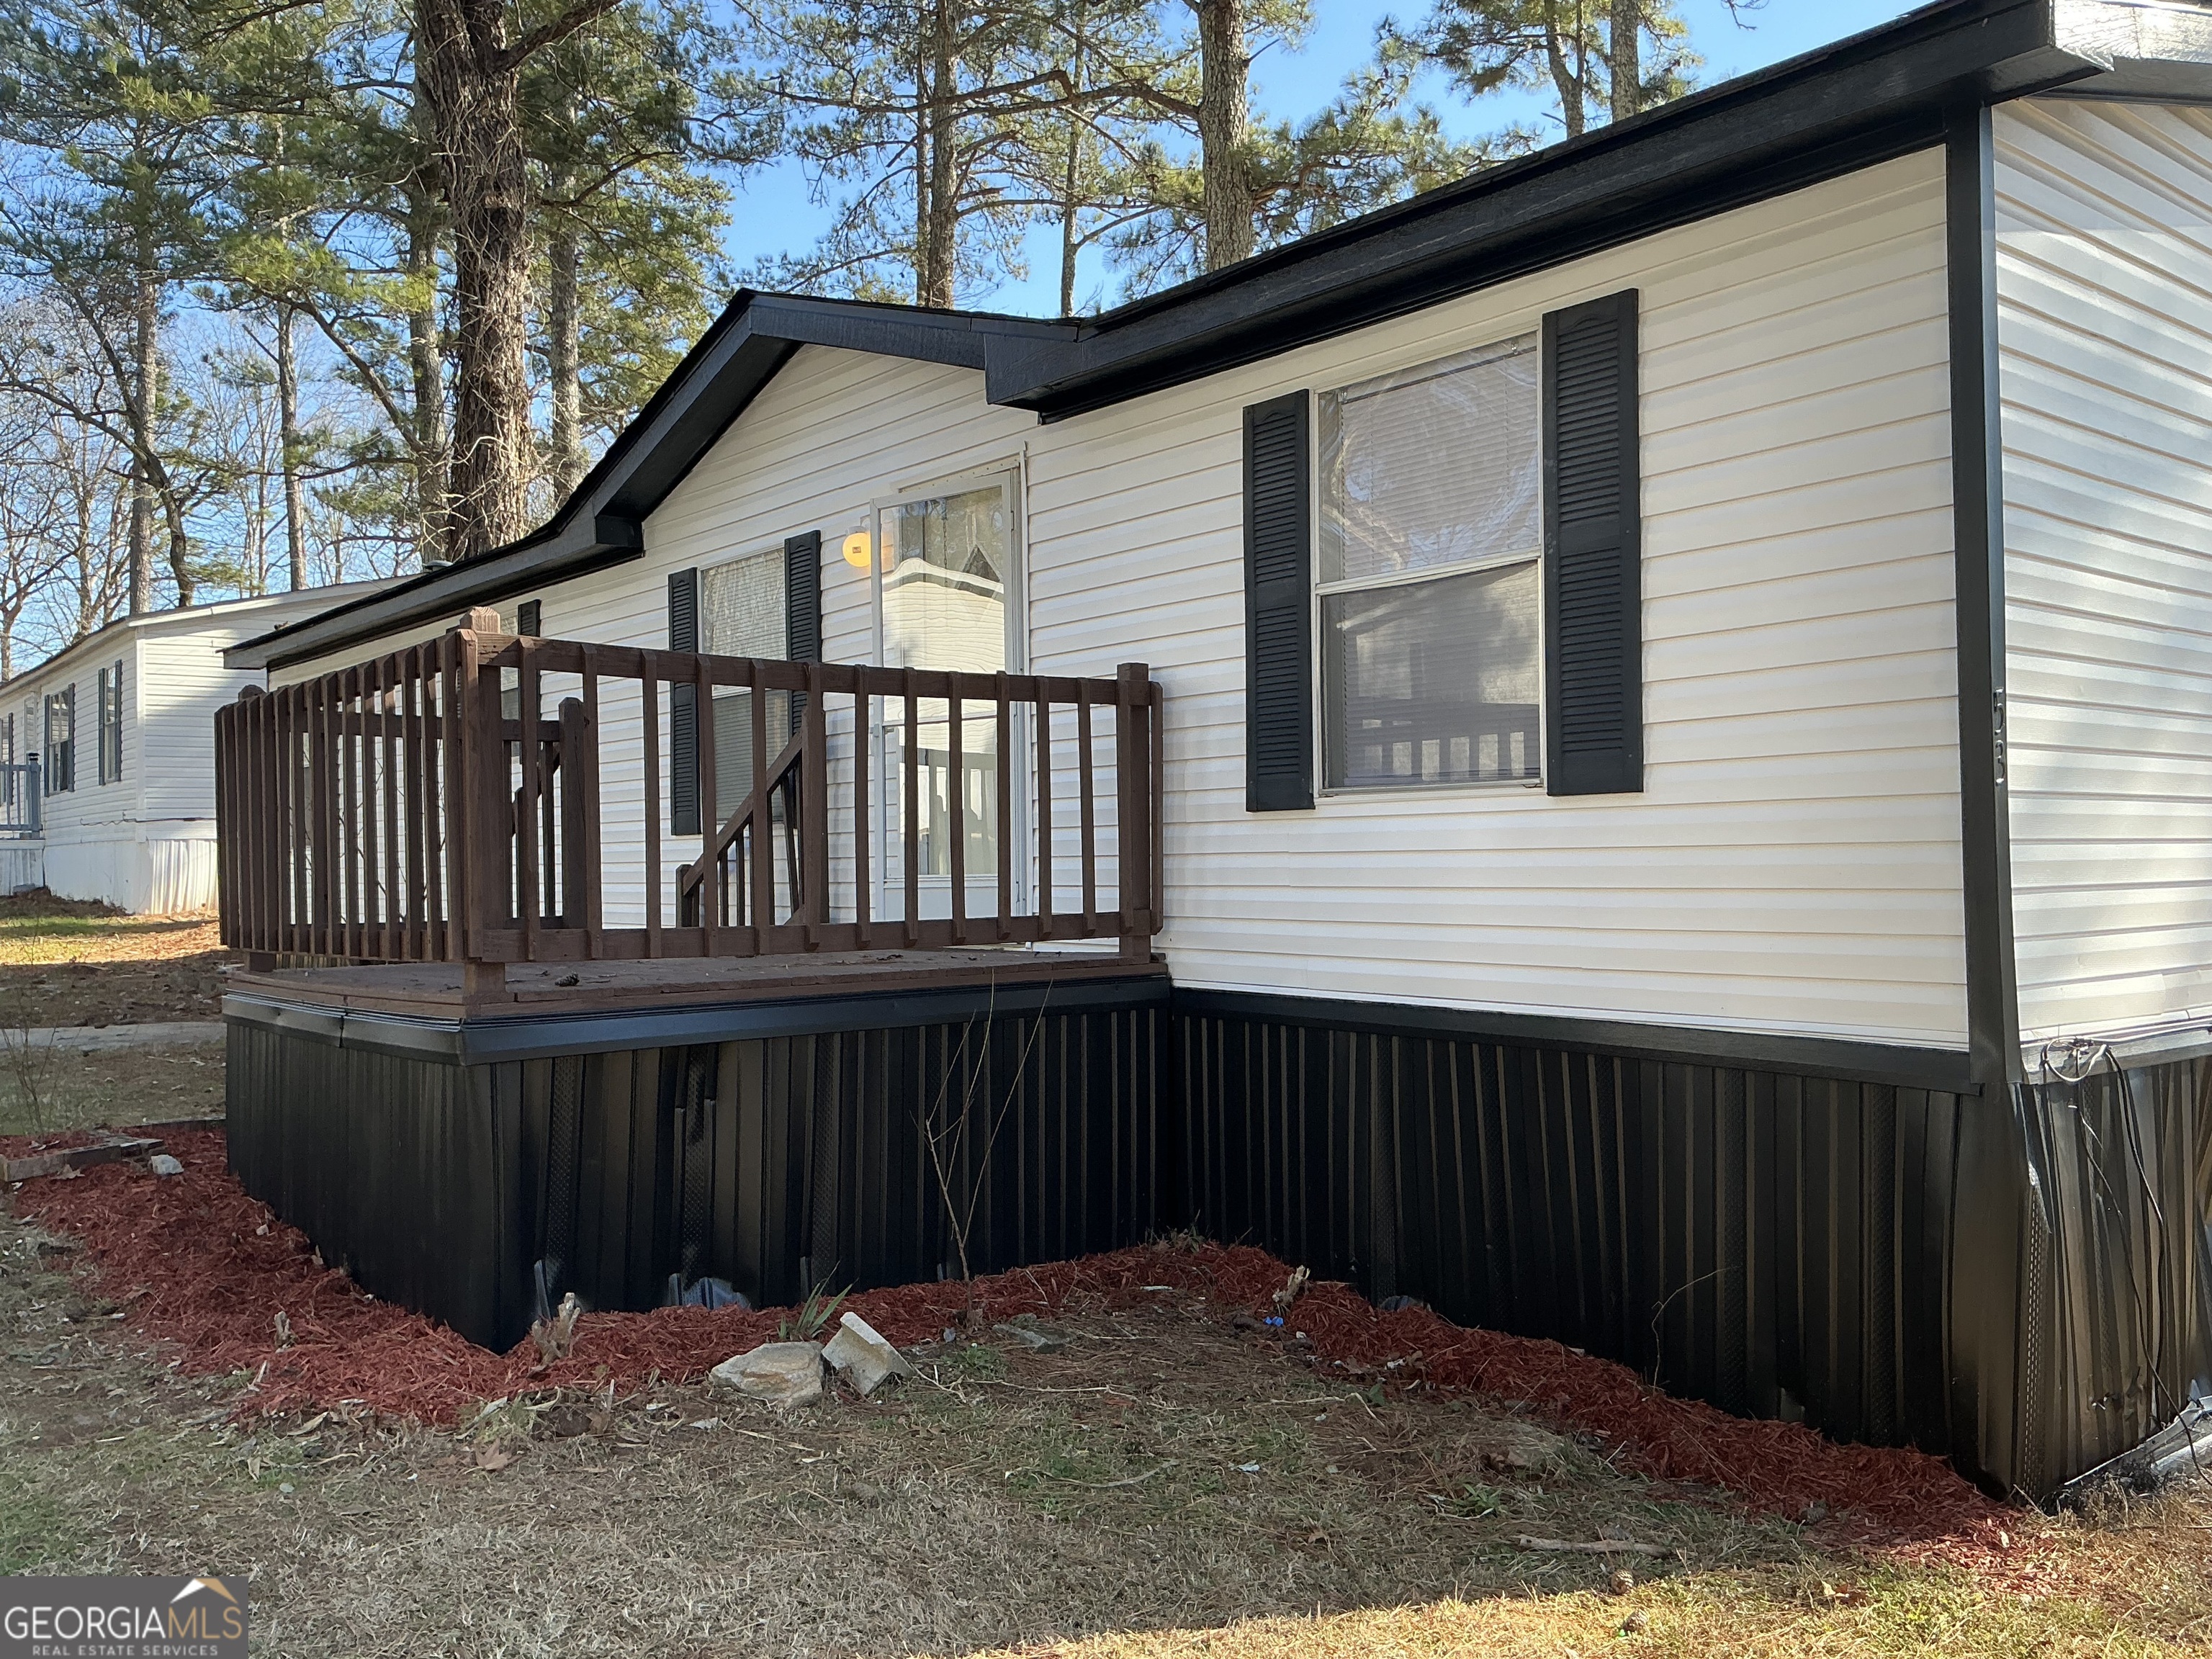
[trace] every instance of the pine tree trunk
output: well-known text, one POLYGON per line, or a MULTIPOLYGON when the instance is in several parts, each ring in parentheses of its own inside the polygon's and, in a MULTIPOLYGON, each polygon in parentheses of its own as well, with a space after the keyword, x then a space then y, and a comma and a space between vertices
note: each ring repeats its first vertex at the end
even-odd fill
POLYGON ((1568 58, 1569 43, 1559 22, 1559 0, 1546 0, 1545 11, 1546 48, 1548 68, 1561 103, 1563 121, 1568 138, 1578 137, 1584 132, 1586 123, 1583 81, 1568 58))
POLYGON ((563 218, 549 241, 548 307, 546 352, 549 372, 550 410, 550 477, 557 495, 565 499, 581 480, 589 466, 581 436, 579 299, 580 249, 573 224, 563 218))
POLYGON ((128 611, 134 617, 152 611, 151 570, 156 505, 154 483, 147 461, 152 449, 155 406, 159 392, 159 284, 152 271, 150 252, 143 252, 137 283, 133 347, 132 438, 135 453, 131 465, 131 510, 128 546, 128 611))
POLYGON ((1644 0, 1612 0, 1608 48, 1608 72, 1610 82, 1610 113, 1615 122, 1640 113, 1643 103, 1640 59, 1640 33, 1644 0))
POLYGON ((1246 149, 1249 124, 1249 58, 1243 0, 1196 0, 1201 60, 1200 121, 1206 267, 1213 270, 1250 256, 1255 247, 1255 203, 1246 149))
POLYGON ((297 592, 307 588, 302 483, 301 473, 302 447, 299 426, 297 371, 294 342, 294 311, 290 306, 279 304, 276 315, 276 362, 283 507, 289 591, 297 592))
POLYGON ((519 66, 508 58, 505 0, 417 0, 416 82, 430 108, 451 221, 457 336, 450 495, 450 556, 465 560, 518 539, 526 530, 530 453, 526 362, 528 295, 527 178, 520 110, 519 66))
MULTIPOLYGON (((1069 117, 1068 143, 1061 206, 1060 315, 1073 315, 1079 249, 1079 197, 1083 161, 1085 130, 1079 112, 1072 110, 1069 117)), ((1085 88, 1087 8, 1079 3, 1073 14, 1073 26, 1076 37, 1072 64, 1072 81, 1074 92, 1079 95, 1085 88)))
POLYGON ((957 86, 951 0, 933 0, 929 110, 929 187, 918 301, 923 306, 950 308, 954 303, 958 204, 954 167, 957 86))
POLYGON ((419 522, 417 555, 423 569, 447 562, 450 519, 450 455, 447 422, 443 345, 435 310, 437 228, 432 204, 418 179, 410 185, 407 261, 411 286, 422 300, 408 312, 409 356, 412 380, 413 428, 410 440, 419 522))

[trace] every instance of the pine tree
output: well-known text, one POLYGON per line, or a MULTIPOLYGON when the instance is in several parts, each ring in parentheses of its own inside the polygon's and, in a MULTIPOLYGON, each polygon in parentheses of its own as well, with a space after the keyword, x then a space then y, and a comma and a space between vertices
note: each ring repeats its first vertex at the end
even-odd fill
POLYGON ((416 0, 413 42, 416 97, 428 117, 449 222, 455 314, 450 550, 458 559, 475 556, 520 538, 529 527, 530 485, 534 470, 526 365, 532 247, 529 179, 522 106, 522 75, 533 58, 612 9, 621 0, 577 0, 532 21, 514 0, 416 0))
POLYGON ((524 75, 525 141, 532 163, 533 213, 544 259, 540 337, 550 420, 543 470, 553 501, 567 495, 585 474, 592 438, 607 436, 666 377, 681 346, 708 320, 708 287, 720 266, 718 234, 727 216, 730 175, 761 159, 774 145, 759 88, 717 67, 731 46, 698 9, 630 5, 599 19, 535 58, 524 75))
POLYGON ((197 586, 185 508, 164 444, 163 325, 179 287, 207 269, 208 205, 220 182, 209 166, 206 140, 211 114, 198 57, 232 24, 223 4, 192 5, 179 0, 40 0, 0 14, 0 58, 10 70, 0 89, 0 137, 43 155, 46 167, 0 198, 0 260, 10 276, 67 305, 110 364, 121 407, 117 434, 128 447, 131 483, 128 602, 133 615, 153 608, 154 544, 166 533, 168 573, 179 605, 193 603, 197 586))

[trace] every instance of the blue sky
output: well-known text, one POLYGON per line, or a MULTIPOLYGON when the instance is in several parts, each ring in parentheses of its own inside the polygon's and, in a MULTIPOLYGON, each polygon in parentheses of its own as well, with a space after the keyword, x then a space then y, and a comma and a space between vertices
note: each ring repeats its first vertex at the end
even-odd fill
MULTIPOLYGON (((1732 21, 1724 0, 1680 0, 1695 45, 1707 60, 1701 80, 1708 84, 1741 75, 1889 21, 1914 7, 1905 0, 1770 0, 1744 15, 1745 27, 1732 21)), ((1391 5, 1368 0, 1314 0, 1316 26, 1297 53, 1268 52, 1255 67, 1255 110, 1275 116, 1299 115, 1320 107, 1332 96, 1346 70, 1370 55, 1376 21, 1388 15, 1417 18, 1425 9, 1424 0, 1391 5)), ((786 163, 744 180, 725 241, 732 265, 742 267, 758 256, 807 246, 833 221, 834 204, 811 201, 805 174, 795 163, 786 163)), ((1018 313, 1044 313, 1057 310, 1057 240, 1050 232, 1039 230, 1026 281, 1010 276, 991 293, 963 293, 963 304, 1018 313)), ((1440 86, 1424 89, 1455 136, 1470 137, 1538 115, 1538 100, 1517 95, 1492 99, 1478 107, 1453 100, 1440 86)), ((1078 286, 1079 309, 1091 309, 1105 297, 1107 274, 1096 253, 1086 256, 1078 286)))

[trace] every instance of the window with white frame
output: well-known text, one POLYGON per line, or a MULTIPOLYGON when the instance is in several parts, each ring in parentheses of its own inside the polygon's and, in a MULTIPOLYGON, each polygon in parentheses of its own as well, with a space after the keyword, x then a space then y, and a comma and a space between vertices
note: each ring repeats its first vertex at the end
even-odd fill
POLYGON ((120 781, 123 774, 123 662, 118 659, 112 666, 100 670, 97 697, 98 752, 98 781, 102 786, 120 781))
POLYGON ((1539 339, 1532 332, 1326 392, 1319 398, 1319 556, 1316 561, 1324 787, 1343 789, 1534 781, 1541 776, 1540 684, 1541 401, 1539 339))
POLYGON ((74 791, 74 749, 76 732, 75 685, 73 682, 45 699, 46 755, 45 759, 45 792, 50 795, 74 791))

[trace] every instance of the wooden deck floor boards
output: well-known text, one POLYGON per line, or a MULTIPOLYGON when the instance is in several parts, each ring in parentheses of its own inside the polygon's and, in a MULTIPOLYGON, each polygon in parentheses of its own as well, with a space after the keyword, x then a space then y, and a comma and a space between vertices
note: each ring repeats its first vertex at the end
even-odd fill
POLYGON ((977 949, 941 951, 878 951, 778 957, 509 965, 504 996, 465 1006, 460 967, 453 963, 370 964, 230 973, 225 991, 331 1010, 471 1020, 688 1006, 1001 985, 1099 981, 1164 975, 1163 964, 1130 963, 1106 952, 977 949))

